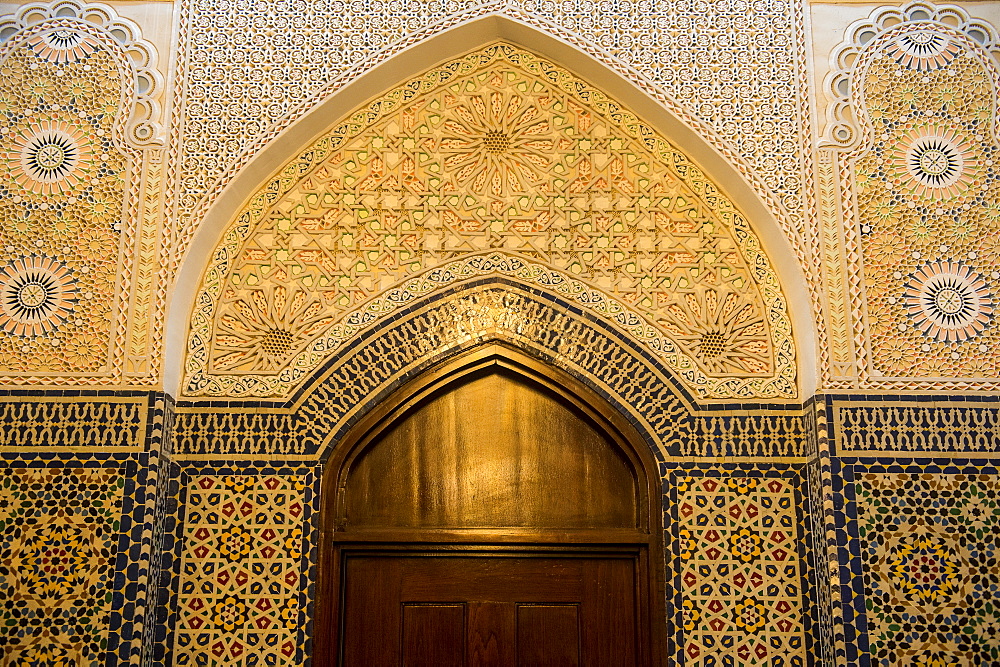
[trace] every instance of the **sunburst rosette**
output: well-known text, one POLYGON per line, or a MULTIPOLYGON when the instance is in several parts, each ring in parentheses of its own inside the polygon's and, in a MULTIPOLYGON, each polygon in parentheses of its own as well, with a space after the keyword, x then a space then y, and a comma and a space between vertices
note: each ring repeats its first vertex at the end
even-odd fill
POLYGON ((57 118, 27 122, 7 133, 0 156, 8 172, 9 179, 18 185, 24 194, 45 196, 66 193, 77 190, 89 180, 93 170, 94 155, 91 141, 82 129, 57 118))
POLYGON ((282 284, 272 284, 262 289, 256 289, 235 300, 219 318, 213 348, 213 367, 218 372, 245 372, 266 373, 278 371, 285 362, 298 352, 318 334, 334 322, 335 318, 326 312, 322 303, 304 291, 282 284))
POLYGON ((904 67, 921 71, 929 71, 947 66, 964 50, 951 36, 931 26, 919 26, 902 32, 890 40, 886 50, 889 57, 904 67))
POLYGON ((658 324, 689 353, 708 376, 722 376, 726 375, 751 376, 770 372, 774 365, 773 353, 766 324, 749 296, 735 291, 704 288, 686 294, 664 307, 662 313, 657 319, 658 324))
POLYGON ((78 62, 97 50, 100 46, 93 38, 83 32, 69 28, 57 28, 31 38, 28 42, 34 52, 39 58, 52 63, 65 64, 78 62))
POLYGON ((440 141, 439 148, 444 158, 443 165, 458 185, 467 187, 475 192, 495 196, 526 192, 531 184, 543 181, 547 171, 553 164, 552 151, 556 149, 549 118, 534 106, 532 98, 503 91, 495 91, 453 98, 449 116, 444 122, 444 135, 440 141))
POLYGON ((942 342, 962 342, 978 335, 989 325, 993 312, 993 301, 985 282, 979 275, 964 265, 949 261, 937 261, 922 267, 915 272, 905 287, 904 298, 907 312, 918 328, 924 335, 942 342))
POLYGON ((59 328, 72 314, 76 301, 76 282, 68 268, 56 260, 48 257, 27 257, 18 259, 0 270, 0 329, 9 334, 29 338, 50 333, 59 328))
POLYGON ((974 143, 954 128, 934 123, 905 126, 886 159, 886 173, 892 183, 901 191, 917 203, 941 203, 960 199, 968 195, 978 181, 982 167, 980 154, 974 143))

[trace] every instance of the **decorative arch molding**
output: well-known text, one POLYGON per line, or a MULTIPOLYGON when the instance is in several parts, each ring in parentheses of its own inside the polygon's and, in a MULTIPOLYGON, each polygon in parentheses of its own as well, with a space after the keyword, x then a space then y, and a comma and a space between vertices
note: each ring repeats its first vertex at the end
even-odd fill
MULTIPOLYGON (((997 71, 997 61, 1000 57, 1000 40, 994 27, 985 21, 972 18, 962 7, 917 1, 898 7, 881 7, 873 11, 869 17, 852 23, 847 29, 845 39, 834 51, 831 58, 832 68, 824 83, 827 93, 834 101, 827 109, 828 123, 821 146, 831 149, 850 150, 859 148, 859 144, 870 143, 871 126, 864 109, 864 97, 858 82, 864 77, 870 57, 889 42, 926 29, 929 25, 959 41, 971 52, 982 52, 984 66, 992 70, 995 81, 1000 81, 997 71)), ((1000 132, 999 117, 993 131, 1000 132)))
POLYGON ((6 188, 0 200, 0 218, 7 222, 0 232, 0 291, 4 307, 0 316, 0 371, 9 382, 28 384, 123 384, 127 375, 134 381, 151 380, 147 350, 158 206, 159 162, 162 142, 158 101, 162 86, 154 46, 140 37, 138 27, 106 5, 63 1, 46 4, 23 5, 15 15, 0 17, 0 67, 4 68, 5 101, 0 146, 6 188))
MULTIPOLYGON (((689 157, 716 175, 734 194, 747 212, 754 220, 773 219, 777 226, 775 243, 790 244, 797 262, 812 255, 808 239, 804 237, 802 215, 798 210, 803 180, 797 171, 776 182, 763 173, 776 164, 763 156, 756 160, 741 151, 691 108, 677 101, 650 77, 651 64, 647 53, 644 66, 615 56, 610 48, 556 23, 553 17, 507 0, 489 0, 471 9, 450 14, 412 33, 402 30, 394 41, 386 43, 383 35, 374 36, 385 46, 347 68, 257 134, 249 144, 205 186, 194 189, 179 188, 175 216, 182 221, 173 256, 183 257, 215 210, 220 193, 240 189, 234 208, 256 183, 239 187, 240 176, 250 170, 257 174, 273 169, 281 162, 264 158, 277 141, 301 147, 323 130, 330 117, 339 117, 370 97, 371 88, 382 89, 385 81, 401 81, 447 58, 458 56, 491 41, 501 40, 520 45, 586 75, 590 82, 663 130, 689 157), (760 216, 748 209, 750 200, 763 207, 760 216), (721 176, 732 171, 731 179, 721 176)), ((776 126, 782 124, 775 118, 767 120, 776 126)), ((778 38, 787 45, 787 34, 778 38)), ((629 34, 623 40, 639 39, 629 34)))
MULTIPOLYGON (((222 214, 231 219, 236 193, 228 192, 220 198, 213 210, 220 215, 207 218, 199 233, 198 242, 192 246, 180 275, 168 324, 167 341, 180 341, 189 322, 194 322, 197 330, 190 339, 189 352, 186 364, 186 380, 179 389, 182 395, 238 395, 268 397, 274 395, 282 395, 292 388, 290 377, 287 373, 275 380, 262 381, 252 373, 243 375, 249 380, 241 385, 241 380, 227 379, 221 382, 210 377, 212 373, 207 365, 209 361, 207 352, 201 350, 211 339, 212 334, 204 327, 212 328, 210 313, 218 296, 195 296, 195 279, 202 280, 194 271, 200 272, 204 262, 211 265, 200 288, 224 278, 231 267, 244 236, 255 232, 248 225, 246 216, 250 211, 258 219, 263 210, 260 206, 283 206, 274 202, 274 195, 265 193, 266 189, 260 191, 257 197, 244 205, 241 219, 232 223, 221 242, 217 241, 222 214), (187 320, 187 311, 184 306, 192 307, 197 300, 198 305, 194 320, 187 320)), ((794 310, 796 332, 804 330, 811 333, 812 327, 811 318, 808 312, 808 298, 805 294, 805 282, 796 261, 781 251, 788 249, 787 241, 776 226, 763 225, 770 251, 770 241, 774 231, 782 239, 777 245, 778 265, 785 269, 793 267, 799 279, 791 278, 782 281, 780 285, 770 263, 770 253, 765 257, 755 234, 757 225, 752 230, 739 210, 733 206, 713 181, 705 179, 704 174, 673 147, 660 137, 652 138, 658 134, 655 130, 628 113, 621 115, 623 110, 617 103, 560 68, 527 52, 520 51, 514 46, 494 47, 495 52, 497 48, 506 49, 505 53, 526 54, 523 58, 531 61, 536 68, 550 68, 552 80, 567 89, 567 81, 574 81, 584 96, 593 95, 594 104, 602 105, 605 120, 610 118, 635 140, 651 147, 655 145, 664 147, 659 159, 669 163, 676 160, 676 167, 686 174, 681 180, 690 175, 701 184, 694 188, 705 193, 697 195, 702 203, 708 202, 705 209, 718 205, 729 226, 735 224, 740 230, 733 239, 739 238, 740 251, 755 268, 754 284, 765 285, 765 289, 776 296, 777 309, 767 307, 772 327, 779 337, 785 336, 790 342, 790 336, 781 331, 790 333, 791 325, 784 312, 789 301, 802 308, 794 310), (786 299, 781 293, 782 289, 790 290, 794 298, 786 299)), ((805 386, 810 387, 813 371, 808 362, 812 359, 811 344, 804 345, 798 352, 799 369, 795 369, 795 360, 791 358, 797 353, 787 344, 779 342, 778 347, 784 349, 779 353, 789 361, 778 363, 787 370, 776 369, 773 376, 784 378, 776 385, 770 381, 770 386, 762 389, 758 387, 748 388, 753 382, 731 382, 732 378, 721 382, 716 378, 694 378, 692 385, 696 394, 700 393, 702 398, 747 397, 769 398, 774 397, 795 397, 798 390, 794 387, 796 370, 805 386), (729 384, 720 390, 715 387, 729 384)), ((330 137, 336 137, 334 141, 339 142, 344 132, 350 133, 363 131, 366 124, 382 122, 378 120, 397 109, 401 99, 410 99, 414 93, 407 92, 405 87, 396 89, 377 103, 371 103, 370 109, 375 113, 363 114, 334 130, 334 134, 313 141, 311 148, 302 153, 296 167, 287 166, 271 181, 270 187, 287 194, 289 188, 295 188, 293 172, 317 168, 319 158, 315 148, 330 137)), ((329 353, 329 348, 323 344, 323 350, 314 349, 306 355, 314 360, 307 362, 299 358, 293 365, 295 369, 292 373, 298 379, 303 378, 318 359, 315 354, 324 352, 329 353)), ((288 146, 273 145, 268 150, 268 162, 272 164, 277 155, 288 153, 288 146)), ((255 168, 244 180, 244 187, 250 183, 259 184, 259 179, 251 176, 261 173, 255 168)), ((353 97, 338 101, 337 113, 344 113, 340 108, 354 102, 353 97)), ((761 373, 737 369, 736 375, 760 377, 761 373)), ((414 86, 442 86, 446 84, 417 83, 419 77, 405 85, 414 86)), ((469 67, 468 63, 460 66, 464 59, 458 59, 443 67, 469 67)), ((770 220, 762 206, 751 206, 754 210, 763 214, 765 221, 770 220)), ((166 379, 168 390, 179 378, 172 375, 166 379)), ((678 358, 679 367, 691 367, 690 360, 678 358)), ((327 125, 333 112, 323 114, 322 121, 327 125)), ((168 357, 180 354, 175 346, 173 350, 168 349, 168 357)), ((515 248, 504 252, 518 254, 523 252, 515 248)), ((690 356, 690 349, 680 350, 681 354, 690 356)), ((465 56, 465 61, 471 61, 476 54, 465 56)), ((727 370, 717 372, 718 377, 726 375, 727 370)), ((365 317, 370 320, 374 313, 366 313, 365 317)), ((651 106, 651 101, 647 99, 644 108, 651 106)), ((514 55, 515 61, 523 55, 514 55)), ((354 91, 351 95, 357 95, 361 91, 354 91)), ((664 116, 661 107, 659 116, 664 116)), ((329 102, 339 99, 339 95, 329 102)))
POLYGON ((182 228, 171 256, 184 258, 176 273, 166 324, 163 382, 167 391, 179 396, 186 334, 199 282, 217 244, 234 213, 250 198, 265 176, 274 174, 327 129, 331 118, 340 118, 371 98, 371 90, 384 90, 387 82, 401 82, 438 63, 499 39, 520 46, 578 72, 586 72, 587 81, 627 107, 671 141, 695 164, 712 177, 719 190, 750 219, 787 296, 797 341, 797 379, 802 395, 812 394, 816 386, 817 331, 803 258, 809 253, 800 243, 795 223, 784 216, 780 202, 771 198, 774 190, 754 181, 756 171, 712 129, 685 108, 596 45, 565 33, 556 25, 542 30, 538 25, 550 25, 543 18, 523 14, 501 3, 493 14, 480 9, 469 15, 462 14, 446 25, 435 25, 379 54, 377 61, 368 60, 335 80, 324 91, 293 111, 258 143, 243 153, 200 203, 180 201, 174 214, 197 221, 182 228))
POLYGON ((333 445, 392 391, 431 366, 485 343, 505 344, 568 373, 591 388, 652 438, 646 442, 658 458, 702 456, 740 456, 801 457, 806 449, 802 407, 797 404, 747 403, 698 408, 683 386, 646 349, 601 318, 568 302, 562 294, 508 278, 492 276, 469 280, 411 303, 392 318, 384 318, 349 342, 337 357, 329 359, 294 395, 283 401, 182 400, 178 402, 173 439, 175 452, 182 459, 216 461, 240 459, 324 460, 333 445))

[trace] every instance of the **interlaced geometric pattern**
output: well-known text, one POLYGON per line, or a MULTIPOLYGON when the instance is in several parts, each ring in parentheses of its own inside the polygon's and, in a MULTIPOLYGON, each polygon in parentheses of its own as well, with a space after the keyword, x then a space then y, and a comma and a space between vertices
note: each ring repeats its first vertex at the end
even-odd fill
POLYGON ((174 645, 174 665, 233 667, 291 664, 296 655, 300 625, 299 589, 302 572, 303 482, 300 476, 256 475, 222 476, 193 476, 187 488, 177 630, 174 645))
POLYGON ((700 396, 794 397, 794 354, 785 304, 776 278, 746 220, 683 155, 619 105, 560 68, 509 45, 497 44, 442 66, 394 90, 335 127, 258 192, 225 235, 206 274, 192 322, 185 390, 189 395, 286 395, 348 338, 409 300, 458 281, 511 266, 511 276, 571 296, 644 342, 700 396))
POLYGON ((868 630, 873 666, 886 667, 917 665, 940 665, 983 666, 1000 664, 1000 573, 996 565, 1000 550, 997 528, 1000 523, 1000 479, 994 469, 967 469, 962 473, 942 473, 939 467, 929 464, 923 472, 865 473, 856 484, 859 530, 864 564, 868 630))
POLYGON ((72 665, 76 667, 101 667, 105 664, 112 598, 112 587, 125 480, 120 468, 27 468, 5 467, 0 468, 0 601, 0 665, 72 665))
POLYGON ((683 613, 682 650, 686 666, 731 665, 735 667, 758 665, 803 667, 806 663, 801 584, 802 564, 798 549, 799 522, 794 483, 791 479, 752 477, 680 477, 677 483, 678 546, 683 613))
POLYGON ((1000 287, 1000 151, 994 131, 997 97, 994 67, 989 66, 990 57, 980 45, 949 27, 932 21, 908 22, 881 35, 866 51, 856 77, 868 123, 870 143, 854 161, 857 203, 873 375, 892 377, 995 378, 1000 370, 1000 332, 995 325, 1000 287))
POLYGON ((119 62, 114 54, 89 33, 65 27, 45 31, 23 40, 0 62, 0 144, 0 238, 0 375, 26 375, 106 372, 113 335, 120 264, 118 260, 125 199, 126 157, 115 144, 114 137, 122 103, 123 85, 119 62))
POLYGON ((943 401, 932 405, 915 402, 898 403, 888 400, 879 400, 871 405, 834 402, 833 407, 833 419, 836 429, 837 453, 844 454, 850 452, 994 452, 1000 455, 1000 408, 994 403, 962 403, 949 405, 943 401))
POLYGON ((344 83, 417 42, 442 33, 459 23, 499 14, 572 45, 620 72, 690 124, 715 129, 717 147, 744 162, 747 176, 760 182, 760 192, 795 219, 789 236, 803 235, 804 187, 808 187, 809 131, 805 70, 807 60, 803 35, 803 6, 793 3, 761 3, 733 2, 619 2, 603 5, 592 0, 458 0, 444 4, 435 0, 368 0, 346 4, 336 0, 279 3, 257 0, 235 3, 182 1, 180 69, 185 100, 175 126, 177 145, 183 151, 177 158, 179 220, 188 220, 186 234, 198 219, 197 204, 213 198, 233 175, 236 156, 251 155, 318 101, 328 98, 344 83))

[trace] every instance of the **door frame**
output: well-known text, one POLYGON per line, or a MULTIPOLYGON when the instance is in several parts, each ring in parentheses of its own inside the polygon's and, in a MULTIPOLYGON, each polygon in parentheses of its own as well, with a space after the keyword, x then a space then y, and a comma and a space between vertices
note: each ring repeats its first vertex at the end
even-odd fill
POLYGON ((636 564, 636 621, 639 664, 659 667, 663 662, 665 641, 669 633, 666 611, 661 479, 655 457, 632 423, 595 391, 561 369, 534 359, 504 344, 490 342, 434 366, 404 384, 364 415, 342 440, 335 444, 324 469, 321 491, 319 568, 315 607, 313 664, 317 667, 337 667, 339 660, 344 561, 352 555, 415 555, 480 554, 485 557, 500 553, 584 557, 613 553, 633 556, 636 564), (535 529, 525 528, 429 529, 345 529, 345 489, 351 465, 378 436, 425 398, 468 375, 488 370, 493 366, 512 371, 546 388, 578 409, 611 440, 635 470, 639 524, 636 530, 608 529, 535 529))

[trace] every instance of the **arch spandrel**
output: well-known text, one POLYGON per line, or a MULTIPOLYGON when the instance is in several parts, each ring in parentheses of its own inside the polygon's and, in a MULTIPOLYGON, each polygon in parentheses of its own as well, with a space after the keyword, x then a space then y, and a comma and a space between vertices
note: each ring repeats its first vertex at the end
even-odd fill
POLYGON ((253 196, 224 235, 204 276, 192 319, 184 389, 189 396, 287 396, 347 340, 397 308, 443 287, 486 274, 505 274, 561 294, 608 320, 644 344, 699 398, 795 397, 795 356, 786 304, 775 274, 747 220, 681 152, 619 104, 562 69, 519 48, 500 42, 439 66, 376 99, 322 136, 253 196))

